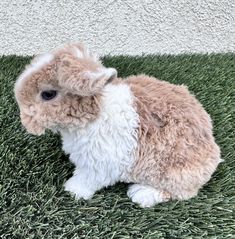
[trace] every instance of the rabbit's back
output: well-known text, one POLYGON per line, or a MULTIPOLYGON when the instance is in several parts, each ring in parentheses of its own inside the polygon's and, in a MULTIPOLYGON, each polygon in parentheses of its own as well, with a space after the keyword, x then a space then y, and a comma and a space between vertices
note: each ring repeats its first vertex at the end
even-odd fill
POLYGON ((199 188, 209 180, 212 174, 221 160, 219 148, 214 140, 212 129, 212 125, 210 117, 193 95, 191 95, 185 86, 178 86, 146 76, 142 75, 134 77, 129 77, 126 81, 130 86, 135 98, 135 107, 139 117, 140 123, 138 133, 138 140, 137 158, 132 173, 132 180, 139 183, 146 183, 158 188, 163 189, 170 193, 172 197, 181 199, 196 195, 199 188))

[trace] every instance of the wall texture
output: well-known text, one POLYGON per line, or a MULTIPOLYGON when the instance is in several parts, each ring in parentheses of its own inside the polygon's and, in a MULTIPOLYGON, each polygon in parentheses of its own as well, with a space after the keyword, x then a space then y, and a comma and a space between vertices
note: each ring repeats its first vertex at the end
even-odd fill
POLYGON ((36 54, 40 52, 46 51, 65 42, 72 41, 83 41, 92 49, 101 54, 120 54, 165 53, 176 54, 186 52, 222 52, 235 51, 235 0, 101 0, 34 0, 0 0, 0 54, 10 54, 27 55, 36 54))

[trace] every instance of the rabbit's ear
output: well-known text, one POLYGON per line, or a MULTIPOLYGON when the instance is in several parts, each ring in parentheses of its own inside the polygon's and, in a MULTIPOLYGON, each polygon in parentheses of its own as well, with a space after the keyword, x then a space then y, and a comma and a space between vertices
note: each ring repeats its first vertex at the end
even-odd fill
POLYGON ((69 92, 83 96, 90 96, 100 92, 105 85, 110 82, 117 77, 117 73, 116 69, 112 68, 106 68, 100 64, 95 70, 89 69, 90 68, 84 69, 78 62, 74 62, 74 59, 70 59, 66 58, 60 63, 58 67, 57 74, 59 85, 69 91, 69 92))

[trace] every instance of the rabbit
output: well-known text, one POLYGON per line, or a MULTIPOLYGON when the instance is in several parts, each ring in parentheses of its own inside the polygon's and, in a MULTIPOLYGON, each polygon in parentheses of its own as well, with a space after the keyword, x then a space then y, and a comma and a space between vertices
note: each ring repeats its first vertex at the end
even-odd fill
POLYGON ((92 53, 82 44, 69 43, 34 58, 18 78, 14 88, 15 97, 19 107, 21 122, 28 132, 35 135, 41 135, 48 129, 60 134, 62 138, 63 149, 75 166, 74 174, 64 185, 65 190, 74 195, 76 199, 90 199, 99 190, 119 182, 124 182, 130 184, 127 194, 130 199, 141 207, 151 207, 157 204, 171 200, 187 200, 197 195, 200 188, 209 181, 221 160, 219 148, 213 136, 211 118, 199 102, 184 85, 175 85, 143 74, 122 79, 117 77, 117 71, 113 68, 106 68, 96 54, 92 53))

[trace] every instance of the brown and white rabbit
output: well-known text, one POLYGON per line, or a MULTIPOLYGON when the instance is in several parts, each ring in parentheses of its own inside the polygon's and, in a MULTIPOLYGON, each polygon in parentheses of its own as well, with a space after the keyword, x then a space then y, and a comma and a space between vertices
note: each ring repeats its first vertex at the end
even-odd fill
POLYGON ((39 135, 44 133, 46 128, 61 133, 63 144, 63 150, 70 155, 70 159, 76 166, 74 174, 65 184, 65 190, 74 194, 78 198, 90 199, 98 189, 120 182, 132 183, 127 192, 132 201, 143 207, 148 207, 173 199, 184 200, 195 196, 200 188, 208 181, 220 162, 220 150, 213 137, 211 119, 202 106, 189 92, 185 86, 174 85, 145 75, 131 76, 123 80, 117 77, 117 70, 104 67, 97 57, 90 53, 82 44, 69 44, 51 52, 35 58, 19 77, 15 85, 15 94, 20 110, 21 121, 29 133, 39 135))

